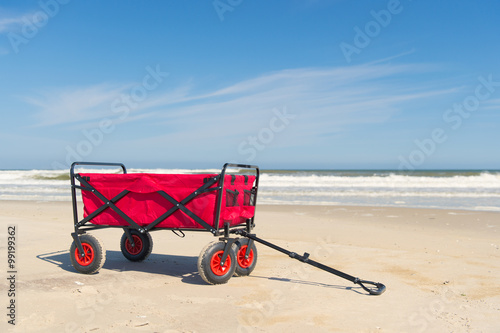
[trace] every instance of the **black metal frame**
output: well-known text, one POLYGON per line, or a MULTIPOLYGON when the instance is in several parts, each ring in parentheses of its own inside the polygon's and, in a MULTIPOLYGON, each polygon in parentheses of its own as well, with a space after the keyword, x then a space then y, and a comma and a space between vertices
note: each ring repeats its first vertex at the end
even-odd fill
MULTIPOLYGON (((134 246, 134 242, 129 229, 134 229, 142 233, 154 231, 157 225, 178 210, 183 212, 205 229, 181 228, 157 228, 163 230, 169 230, 182 232, 185 231, 208 231, 215 236, 221 236, 227 243, 226 247, 227 251, 236 239, 230 239, 229 234, 232 229, 241 227, 241 224, 230 227, 227 223, 221 231, 219 224, 220 215, 222 207, 222 196, 224 189, 224 179, 228 168, 251 169, 255 169, 256 175, 255 185, 253 187, 255 190, 255 204, 257 199, 258 187, 260 172, 257 166, 250 165, 226 163, 223 167, 220 174, 206 181, 204 185, 197 189, 181 201, 178 201, 164 191, 157 192, 174 206, 154 221, 143 227, 140 226, 132 219, 115 205, 118 201, 130 193, 127 189, 110 199, 106 197, 91 185, 88 183, 88 179, 75 172, 75 166, 111 166, 120 167, 125 175, 127 172, 125 165, 121 163, 91 162, 75 162, 71 164, 70 172, 73 210, 74 224, 74 232, 71 234, 80 253, 84 256, 84 251, 78 235, 90 230, 109 228, 122 228, 126 234, 132 246, 134 246), (216 201, 214 227, 206 222, 185 206, 189 202, 197 196, 210 191, 218 191, 216 201), (99 199, 103 201, 103 205, 83 219, 79 221, 76 189, 93 192, 99 199), (112 209, 130 225, 127 226, 101 225, 86 224, 108 208, 112 209), (218 187, 210 187, 219 182, 218 187), (77 179, 82 186, 75 184, 77 179)), ((251 231, 255 225, 253 217, 246 221, 246 230, 251 231)), ((227 258, 227 253, 224 254, 223 261, 227 258)))

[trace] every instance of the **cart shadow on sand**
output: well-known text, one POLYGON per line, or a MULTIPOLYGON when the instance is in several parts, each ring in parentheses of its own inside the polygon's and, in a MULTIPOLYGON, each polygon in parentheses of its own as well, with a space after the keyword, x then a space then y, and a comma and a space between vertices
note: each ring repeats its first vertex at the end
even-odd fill
POLYGON ((297 285, 293 289, 299 288, 302 285, 306 285, 310 286, 326 288, 345 290, 351 291, 363 295, 367 295, 364 293, 362 288, 357 286, 353 287, 342 285, 336 285, 319 282, 300 280, 288 278, 268 277, 252 275, 251 277, 255 278, 266 279, 272 281, 276 281, 289 283, 297 285))
MULTIPOLYGON (((106 262, 101 269, 119 272, 138 272, 162 275, 180 278, 183 283, 199 285, 209 285, 200 276, 197 270, 197 256, 187 256, 156 254, 151 254, 144 262, 131 262, 125 259, 120 251, 106 250, 106 262)), ((305 285, 310 286, 346 290, 365 295, 362 288, 357 286, 352 287, 343 285, 326 284, 326 283, 287 278, 250 275, 244 279, 265 279, 271 281, 276 281, 294 284, 298 288, 305 285)), ((68 250, 62 250, 54 252, 37 255, 37 258, 46 262, 57 266, 61 269, 71 273, 80 274, 74 268, 71 263, 68 250)))
MULTIPOLYGON (((139 272, 169 276, 181 278, 183 283, 203 285, 208 284, 202 280, 197 271, 197 263, 198 257, 194 256, 185 256, 156 254, 152 254, 145 260, 141 262, 132 262, 125 259, 120 251, 106 250, 106 261, 101 269, 119 272, 139 272)), ((54 252, 42 254, 35 256, 39 259, 57 266, 61 269, 71 273, 80 274, 74 268, 71 263, 68 250, 62 250, 54 252)))

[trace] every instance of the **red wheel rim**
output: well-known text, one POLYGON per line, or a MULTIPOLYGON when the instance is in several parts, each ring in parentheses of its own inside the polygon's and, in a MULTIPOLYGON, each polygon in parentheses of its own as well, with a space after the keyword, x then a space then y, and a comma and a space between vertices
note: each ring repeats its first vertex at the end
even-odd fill
POLYGON ((132 235, 134 245, 133 247, 128 238, 126 238, 125 243, 125 247, 128 253, 132 255, 136 255, 140 253, 141 252, 143 248, 143 244, 142 240, 139 236, 135 235, 132 235))
POLYGON ((94 257, 94 251, 91 245, 90 245, 86 243, 82 243, 83 250, 85 255, 82 257, 77 247, 75 250, 75 254, 74 252, 75 259, 78 264, 82 266, 86 266, 90 265, 93 261, 94 257))
POLYGON ((228 272, 231 265, 231 260, 230 256, 228 256, 223 266, 221 266, 221 261, 224 251, 220 251, 216 252, 212 257, 210 262, 210 266, 213 273, 218 276, 222 276, 228 272))
POLYGON ((244 244, 239 250, 237 254, 237 259, 238 265, 242 268, 246 268, 250 267, 253 262, 254 258, 254 254, 253 249, 251 249, 247 259, 245 257, 248 246, 244 244))

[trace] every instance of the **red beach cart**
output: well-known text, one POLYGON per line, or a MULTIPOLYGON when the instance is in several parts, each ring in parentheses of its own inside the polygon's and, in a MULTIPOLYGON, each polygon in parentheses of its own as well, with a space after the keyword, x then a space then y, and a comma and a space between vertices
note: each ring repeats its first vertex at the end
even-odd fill
POLYGON ((309 259, 309 254, 300 255, 277 246, 255 236, 253 232, 260 172, 258 166, 226 163, 219 174, 162 174, 128 173, 124 163, 73 162, 70 169, 74 223, 73 242, 70 248, 70 256, 73 267, 80 273, 89 274, 98 272, 105 262, 105 251, 98 239, 86 232, 106 228, 122 228, 121 251, 129 261, 142 261, 151 254, 153 245, 150 231, 163 230, 170 230, 181 236, 188 231, 207 231, 220 239, 209 244, 202 250, 198 259, 198 271, 203 280, 210 284, 225 284, 233 275, 246 276, 254 270, 257 260, 256 242, 266 245, 304 263, 309 264, 358 284, 370 294, 379 295, 386 290, 383 284, 359 279, 309 259), (118 174, 104 173, 75 173, 76 166, 90 166, 119 167, 122 172, 118 174), (81 190, 83 205, 83 219, 79 219, 77 197, 77 190, 81 190))

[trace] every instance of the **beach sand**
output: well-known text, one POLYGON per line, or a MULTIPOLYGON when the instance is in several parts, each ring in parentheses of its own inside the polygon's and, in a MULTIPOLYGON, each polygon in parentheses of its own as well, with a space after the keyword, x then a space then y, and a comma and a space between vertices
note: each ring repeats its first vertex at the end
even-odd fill
POLYGON ((474 211, 371 207, 313 206, 257 206, 255 233, 262 238, 301 254, 308 251, 313 259, 360 278, 382 282, 388 287, 382 296, 369 296, 359 286, 260 245, 257 266, 250 277, 233 277, 227 284, 215 286, 205 284, 197 272, 197 258, 201 249, 216 238, 207 233, 188 232, 183 240, 169 231, 153 232, 154 252, 146 261, 137 263, 127 261, 120 252, 119 242, 122 232, 119 228, 91 232, 101 240, 106 250, 107 260, 98 274, 86 275, 77 273, 71 265, 68 252, 72 239, 72 210, 70 202, 0 201, 0 265, 2 273, 0 303, 3 312, 0 331, 27 332, 344 332, 500 332, 500 213, 474 211), (16 326, 7 324, 8 276, 6 238, 8 225, 15 225, 17 242, 16 326))

